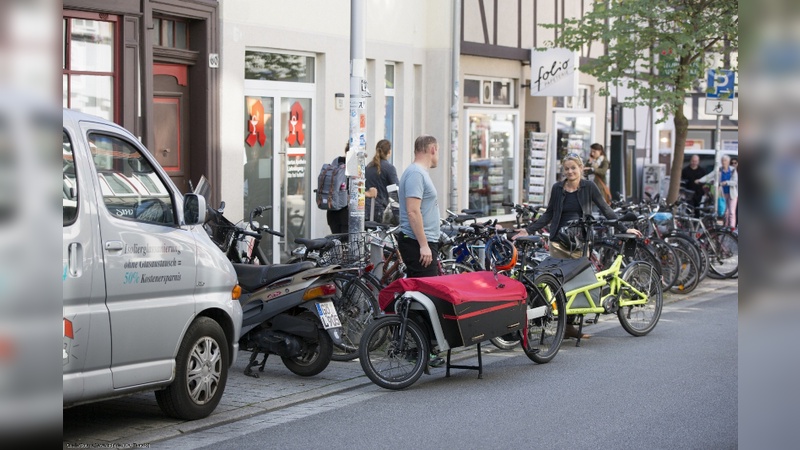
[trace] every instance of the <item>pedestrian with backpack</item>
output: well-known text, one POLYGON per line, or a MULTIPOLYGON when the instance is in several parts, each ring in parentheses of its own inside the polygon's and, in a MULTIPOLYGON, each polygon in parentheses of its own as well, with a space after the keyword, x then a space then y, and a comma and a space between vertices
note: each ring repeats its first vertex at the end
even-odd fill
POLYGON ((391 144, 388 140, 384 139, 377 142, 375 155, 370 163, 366 166, 366 189, 376 188, 377 192, 377 196, 373 199, 367 199, 366 204, 366 220, 382 222, 383 218, 383 213, 390 201, 388 186, 399 183, 396 169, 389 161, 392 151, 391 144))
MULTIPOLYGON (((349 141, 345 147, 345 156, 338 157, 329 164, 323 165, 318 177, 318 187, 316 191, 316 201, 319 208, 326 211, 326 218, 332 234, 345 234, 349 232, 349 179, 346 175, 346 155, 349 150, 349 141)), ((364 193, 366 197, 373 197, 377 196, 377 190, 373 188, 364 193)))

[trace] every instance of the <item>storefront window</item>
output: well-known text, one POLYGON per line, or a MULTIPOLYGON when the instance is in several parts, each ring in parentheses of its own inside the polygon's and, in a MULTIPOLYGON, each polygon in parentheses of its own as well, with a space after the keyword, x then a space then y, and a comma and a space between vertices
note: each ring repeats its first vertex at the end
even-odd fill
POLYGON ((590 115, 557 114, 556 119, 557 131, 556 136, 557 162, 556 166, 557 179, 561 180, 560 161, 569 153, 578 153, 585 162, 588 159, 590 146, 594 135, 594 117, 590 115))
POLYGON ((245 79, 250 80, 258 80, 307 83, 314 83, 315 79, 314 64, 314 57, 288 54, 253 51, 245 51, 245 79))
POLYGON ((115 96, 115 76, 114 71, 117 57, 115 50, 116 16, 110 16, 99 21, 88 17, 94 14, 74 13, 83 17, 65 17, 73 13, 66 11, 62 24, 64 35, 62 52, 63 106, 102 117, 109 120, 114 120, 115 96))
POLYGON ((384 92, 386 100, 384 118, 384 138, 386 139, 394 145, 394 141, 393 137, 394 133, 394 123, 395 107, 394 103, 395 97, 395 64, 387 64, 385 67, 385 90, 384 92))
POLYGON ((494 79, 482 79, 464 79, 464 104, 473 104, 503 106, 508 106, 512 105, 513 93, 513 84, 511 80, 505 79, 500 80, 494 79))
POLYGON ((510 208, 501 206, 503 202, 515 202, 514 192, 515 176, 514 160, 516 155, 516 114, 504 114, 470 113, 469 121, 469 208, 480 210, 487 216, 511 214, 510 208))
POLYGON ((581 85, 579 87, 577 96, 563 97, 553 97, 553 107, 558 108, 562 108, 583 110, 587 110, 591 109, 591 86, 581 85))

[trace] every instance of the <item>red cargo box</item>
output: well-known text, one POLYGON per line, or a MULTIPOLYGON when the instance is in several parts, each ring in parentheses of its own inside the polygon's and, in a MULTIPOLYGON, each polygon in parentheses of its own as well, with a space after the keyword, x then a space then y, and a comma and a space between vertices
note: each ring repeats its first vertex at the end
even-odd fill
POLYGON ((523 284, 504 275, 495 276, 492 272, 484 271, 426 278, 408 278, 397 280, 381 291, 379 298, 381 310, 393 310, 396 295, 411 291, 418 291, 430 298, 436 307, 445 337, 451 347, 466 346, 523 329, 526 324, 526 304, 527 292, 523 284))

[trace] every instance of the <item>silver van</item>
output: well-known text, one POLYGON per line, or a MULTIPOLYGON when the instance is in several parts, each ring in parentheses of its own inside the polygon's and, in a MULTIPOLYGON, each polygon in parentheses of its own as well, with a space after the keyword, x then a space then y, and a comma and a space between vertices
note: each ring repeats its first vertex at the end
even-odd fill
POLYGON ((181 195, 159 164, 131 133, 118 125, 96 117, 65 109, 63 113, 63 384, 63 407, 101 400, 145 390, 155 390, 157 402, 166 415, 190 421, 210 415, 224 393, 229 367, 235 363, 242 320, 235 269, 202 228, 206 211, 205 199, 195 194, 181 195))

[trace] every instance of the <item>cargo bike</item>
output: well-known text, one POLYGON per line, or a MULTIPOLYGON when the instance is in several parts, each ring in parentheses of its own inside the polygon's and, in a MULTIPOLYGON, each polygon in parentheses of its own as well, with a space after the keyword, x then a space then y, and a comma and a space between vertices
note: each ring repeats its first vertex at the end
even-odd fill
POLYGON ((565 311, 565 300, 562 287, 550 274, 535 283, 523 283, 504 275, 485 271, 426 278, 405 278, 394 281, 379 293, 379 306, 386 314, 374 320, 363 333, 359 347, 359 358, 366 375, 376 384, 387 389, 398 390, 406 388, 416 382, 423 373, 429 373, 429 360, 432 353, 446 352, 446 378, 453 368, 477 370, 479 379, 483 375, 481 343, 500 336, 510 336, 520 340, 523 351, 533 362, 546 363, 554 357, 563 339, 563 314, 559 317, 558 311, 565 311), (477 348, 477 365, 457 365, 450 362, 452 349, 473 345, 477 348))

